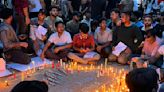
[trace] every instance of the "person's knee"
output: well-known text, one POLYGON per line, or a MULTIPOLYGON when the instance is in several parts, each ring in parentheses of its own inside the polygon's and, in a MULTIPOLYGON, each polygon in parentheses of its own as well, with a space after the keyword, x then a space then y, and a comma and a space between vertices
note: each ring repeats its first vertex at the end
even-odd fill
POLYGON ((94 56, 95 60, 98 60, 96 61, 100 60, 101 56, 98 54, 94 56))
POLYGON ((111 61, 116 61, 117 59, 117 57, 111 54, 111 55, 108 56, 108 60, 111 61))
POLYGON ((118 59, 118 63, 123 64, 127 64, 127 58, 125 57, 119 57, 118 59))
POLYGON ((67 57, 71 59, 73 59, 73 58, 75 55, 71 52, 67 54, 67 57))

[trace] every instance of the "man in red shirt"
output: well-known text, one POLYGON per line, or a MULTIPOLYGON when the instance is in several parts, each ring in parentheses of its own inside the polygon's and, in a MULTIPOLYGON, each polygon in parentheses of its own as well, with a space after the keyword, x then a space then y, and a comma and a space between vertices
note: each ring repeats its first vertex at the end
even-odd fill
POLYGON ((18 29, 17 27, 18 33, 18 35, 24 34, 28 33, 26 31, 26 27, 29 23, 30 25, 30 21, 28 9, 28 0, 13 0, 13 4, 15 11, 15 15, 18 26, 17 25, 18 29))
POLYGON ((87 24, 83 23, 81 23, 79 27, 80 33, 75 35, 73 39, 73 48, 75 52, 76 53, 70 52, 68 55, 68 57, 74 61, 85 64, 95 61, 98 61, 100 59, 100 55, 98 53, 94 52, 95 46, 94 37, 88 34, 89 28, 87 24))

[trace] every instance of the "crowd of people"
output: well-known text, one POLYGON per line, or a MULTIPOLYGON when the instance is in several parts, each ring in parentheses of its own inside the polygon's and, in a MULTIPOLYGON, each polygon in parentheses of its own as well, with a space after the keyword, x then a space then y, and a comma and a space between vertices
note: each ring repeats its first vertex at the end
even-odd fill
MULTIPOLYGON (((162 68, 163 63, 164 59, 163 55, 164 55, 164 0, 143 0, 141 3, 137 0, 70 0, 53 0, 53 2, 50 0, 12 0, 11 7, 3 5, 1 5, 0 10, 0 17, 2 20, 0 24, 0 39, 3 46, 3 50, 1 53, 4 59, 8 62, 13 62, 23 64, 29 64, 31 61, 31 56, 37 56, 44 60, 45 58, 55 60, 63 59, 63 61, 67 61, 69 59, 75 62, 86 64, 95 64, 103 58, 108 58, 108 62, 117 62, 124 65, 127 64, 135 63, 137 68, 140 68, 144 71, 142 68, 151 67, 155 67, 162 68), (118 48, 114 48, 121 42, 127 46, 119 55, 111 53, 118 48)), ((132 81, 131 76, 139 77, 134 75, 133 76, 133 72, 127 76, 130 79, 126 82, 132 81)), ((130 91, 133 92, 140 92, 142 91, 130 91)), ((151 92, 147 90, 142 92, 151 92)), ((135 87, 137 84, 132 85, 135 87)), ((148 70, 144 70, 147 72, 148 70)))

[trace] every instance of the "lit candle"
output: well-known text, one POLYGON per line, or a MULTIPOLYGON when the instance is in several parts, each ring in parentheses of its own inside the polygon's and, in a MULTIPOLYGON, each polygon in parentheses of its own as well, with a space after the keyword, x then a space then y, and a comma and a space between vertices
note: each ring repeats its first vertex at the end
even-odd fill
POLYGON ((52 61, 52 69, 56 68, 55 67, 54 61, 52 61))
POLYGON ((108 59, 106 57, 105 60, 105 70, 107 67, 108 59))
POLYGON ((22 72, 21 75, 21 80, 24 81, 24 72, 22 72))
POLYGON ((9 86, 9 84, 7 80, 5 82, 6 87, 7 86, 9 86))
POLYGON ((33 72, 37 71, 36 70, 35 63, 36 62, 32 61, 33 67, 33 72))
POLYGON ((61 58, 60 60, 60 66, 62 67, 63 66, 63 62, 61 58))

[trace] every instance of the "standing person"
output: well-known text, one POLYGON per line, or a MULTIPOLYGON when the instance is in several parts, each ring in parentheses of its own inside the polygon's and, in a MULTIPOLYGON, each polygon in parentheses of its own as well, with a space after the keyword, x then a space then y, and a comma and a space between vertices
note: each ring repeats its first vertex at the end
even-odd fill
POLYGON ((108 27, 107 29, 106 20, 105 18, 102 18, 99 23, 100 25, 100 27, 97 27, 96 31, 95 32, 94 38, 96 42, 97 48, 96 46, 96 51, 100 53, 101 55, 102 56, 106 58, 108 57, 108 56, 111 52, 111 47, 109 45, 111 44, 112 40, 112 32, 108 27))
POLYGON ((125 11, 132 12, 133 10, 134 4, 133 0, 121 0, 120 3, 121 7, 122 5, 121 9, 122 7, 121 11, 125 11))
POLYGON ((66 30, 70 33, 72 38, 73 38, 74 35, 78 33, 79 33, 79 29, 80 19, 81 14, 79 12, 75 11, 73 14, 72 20, 68 21, 66 24, 66 30))
POLYGON ((45 4, 43 0, 29 0, 29 6, 30 18, 33 18, 37 17, 40 9, 44 9, 45 8, 45 4))
POLYGON ((119 2, 119 0, 107 0, 106 5, 107 5, 106 10, 106 16, 108 19, 108 15, 110 17, 109 15, 113 9, 117 7, 117 5, 119 2))
POLYGON ((86 13, 88 10, 89 12, 90 7, 90 4, 88 0, 81 0, 81 4, 79 10, 79 11, 82 15, 86 13))
POLYGON ((13 17, 13 11, 10 9, 6 8, 2 10, 1 13, 1 15, 2 13, 1 18, 5 20, 4 21, 0 26, 0 38, 3 44, 3 50, 5 57, 5 58, 7 61, 8 62, 13 62, 23 64, 29 64, 31 60, 29 56, 22 51, 22 48, 26 48, 28 47, 28 43, 24 42, 19 42, 19 41, 14 30, 11 25, 11 24, 13 17))
POLYGON ((89 30, 89 28, 87 24, 83 23, 81 23, 79 27, 80 33, 75 35, 73 39, 73 48, 75 52, 70 52, 68 55, 69 58, 76 62, 82 63, 83 64, 94 63, 100 59, 100 55, 98 53, 94 52, 95 46, 94 37, 88 34, 89 30))
POLYGON ((45 15, 49 16, 50 8, 51 4, 51 0, 44 0, 45 6, 45 10, 46 8, 47 14, 45 15))
POLYGON ((59 60, 59 59, 63 59, 65 60, 69 51, 72 46, 72 40, 71 36, 69 32, 65 31, 64 24, 64 23, 60 21, 55 23, 56 29, 57 32, 53 33, 49 38, 45 46, 44 47, 40 57, 43 59, 45 58, 59 60), (53 48, 49 48, 51 45, 52 44, 54 45, 53 48))
POLYGON ((49 11, 50 15, 51 16, 48 16, 45 20, 47 24, 48 24, 50 29, 51 29, 51 32, 56 32, 55 23, 61 21, 63 21, 63 19, 58 16, 59 12, 59 8, 56 6, 51 6, 50 9, 50 13, 49 11))
POLYGON ((29 8, 28 5, 28 0, 13 0, 13 5, 15 12, 15 18, 17 22, 17 27, 18 35, 25 34, 27 35, 28 31, 27 33, 27 25, 31 24, 30 23, 30 21, 28 9, 29 8))
POLYGON ((107 0, 91 0, 91 15, 92 17, 91 18, 95 20, 98 20, 100 18, 105 17, 106 1, 107 0))
POLYGON ((79 11, 80 6, 81 2, 81 0, 68 0, 68 4, 69 14, 73 14, 74 11, 79 11))
POLYGON ((132 24, 130 20, 131 16, 130 12, 122 12, 121 15, 121 20, 123 24, 124 25, 120 25, 122 26, 116 28, 116 31, 113 32, 113 47, 114 47, 120 42, 125 43, 123 44, 127 45, 127 47, 119 56, 115 56, 114 54, 109 55, 109 61, 117 61, 122 64, 126 64, 128 61, 128 59, 132 53, 134 54, 138 52, 138 48, 141 43, 143 39, 142 40, 142 36, 141 32, 138 27, 133 24, 132 24))

